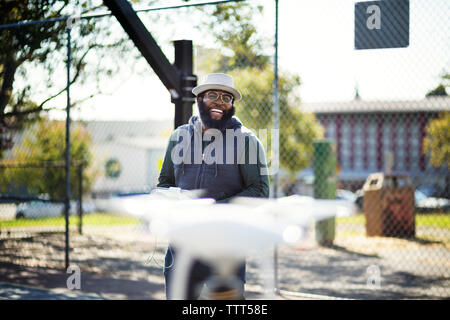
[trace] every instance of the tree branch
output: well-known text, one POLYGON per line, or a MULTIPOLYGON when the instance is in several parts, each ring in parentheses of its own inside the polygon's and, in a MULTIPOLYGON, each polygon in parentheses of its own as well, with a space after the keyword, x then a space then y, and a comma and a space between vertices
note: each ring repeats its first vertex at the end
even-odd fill
MULTIPOLYGON (((72 80, 70 81, 70 85, 72 85, 77 79, 80 76, 82 68, 82 64, 86 56, 90 50, 97 47, 97 48, 101 48, 105 47, 104 45, 95 43, 97 44, 91 44, 81 57, 76 66, 76 73, 72 80)), ((42 102, 39 106, 42 110, 45 103, 55 98, 67 90, 67 88, 64 88, 54 95, 48 98, 42 102)), ((121 43, 123 41, 121 40, 117 41, 119 42, 109 45, 107 46, 109 47, 113 47, 121 43)))
POLYGON ((14 76, 18 65, 14 62, 13 61, 9 61, 4 64, 4 70, 3 68, 4 74, 2 84, 2 86, 0 90, 0 118, 1 120, 1 115, 6 107, 8 103, 11 96, 12 89, 14 80, 14 76))
MULTIPOLYGON (((64 109, 57 107, 51 107, 43 108, 43 106, 38 106, 38 107, 26 110, 15 110, 4 114, 5 117, 22 116, 23 116, 34 113, 43 111, 45 112, 49 111, 54 110, 64 111, 64 109)), ((112 93, 106 93, 100 90, 99 90, 95 93, 91 94, 88 96, 82 99, 75 101, 71 104, 71 109, 74 109, 77 105, 86 101, 92 98, 97 95, 101 94, 106 95, 112 95, 112 93)))
MULTIPOLYGON (((95 47, 100 46, 96 44, 92 44, 88 48, 84 53, 78 62, 76 68, 76 73, 72 80, 70 81, 70 85, 71 85, 76 82, 77 79, 81 73, 82 68, 81 67, 84 60, 89 51, 95 47)), ((38 106, 38 109, 43 110, 43 106, 49 101, 57 97, 68 89, 67 88, 66 86, 65 88, 56 93, 45 100, 38 106)))
MULTIPOLYGON (((58 110, 62 110, 58 108, 44 108, 45 104, 57 97, 66 91, 68 87, 65 87, 39 104, 37 107, 26 110, 14 110, 10 112, 5 113, 1 116, 10 118, 16 116, 22 116, 43 111, 58 110)), ((94 48, 114 47, 114 46, 118 45, 124 41, 120 40, 115 43, 107 45, 95 43, 88 46, 86 50, 80 58, 75 67, 76 71, 75 75, 70 82, 70 86, 71 85, 76 82, 80 75, 81 75, 83 62, 88 53, 94 48)), ((87 100, 93 97, 94 93, 89 96, 79 101, 72 103, 72 106, 79 103, 87 100)), ((100 89, 97 94, 102 93, 100 89)))

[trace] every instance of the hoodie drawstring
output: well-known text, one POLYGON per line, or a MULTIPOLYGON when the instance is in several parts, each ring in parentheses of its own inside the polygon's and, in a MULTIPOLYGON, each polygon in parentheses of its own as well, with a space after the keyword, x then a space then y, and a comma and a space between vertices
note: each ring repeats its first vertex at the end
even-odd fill
POLYGON ((183 150, 183 159, 181 165, 181 174, 184 175, 185 173, 185 164, 187 157, 191 156, 191 142, 193 133, 189 129, 190 135, 190 139, 188 143, 188 146, 186 150, 183 150))

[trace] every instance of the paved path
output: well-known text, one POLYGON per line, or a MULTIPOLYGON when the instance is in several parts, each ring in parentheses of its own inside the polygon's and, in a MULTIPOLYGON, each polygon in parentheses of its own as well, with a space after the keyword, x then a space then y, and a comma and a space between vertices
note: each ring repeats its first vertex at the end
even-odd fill
POLYGON ((52 290, 50 289, 31 287, 27 286, 4 283, 0 283, 0 299, 11 300, 98 300, 103 299, 97 296, 79 294, 75 291, 56 289, 52 290))
MULTIPOLYGON (((63 270, 64 260, 64 234, 52 233, 16 233, 0 238, 0 283, 19 284, 31 288, 50 291, 38 291, 16 288, 0 288, 0 298, 33 297, 38 292, 43 296, 49 295, 57 299, 78 295, 76 299, 92 298, 128 300, 139 299, 164 300, 164 280, 161 267, 163 263, 166 244, 139 230, 119 228, 87 228, 84 235, 72 234, 70 239, 72 247, 71 262, 81 268, 82 292, 67 291, 66 282, 69 275, 63 270)), ((361 234, 360 229, 348 227, 345 231, 356 233, 337 239, 334 246, 326 248, 316 246, 312 243, 300 248, 279 248, 279 272, 280 288, 287 291, 355 299, 450 299, 450 249, 447 241, 428 241, 421 238, 409 240, 376 237, 372 239, 361 234), (375 289, 367 286, 370 266, 376 266, 380 272, 380 287, 375 289)), ((262 281, 258 261, 249 258, 247 273, 247 288, 249 300, 261 298, 262 281)), ((315 296, 292 297, 286 296, 282 299, 311 298, 315 296)), ((442 234, 443 239, 447 239, 447 234, 442 234)))

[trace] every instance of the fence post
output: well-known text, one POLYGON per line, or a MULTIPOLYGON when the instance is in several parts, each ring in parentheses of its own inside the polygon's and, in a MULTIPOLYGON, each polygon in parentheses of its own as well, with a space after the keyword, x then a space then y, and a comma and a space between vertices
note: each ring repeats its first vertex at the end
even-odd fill
POLYGON ((70 75, 71 53, 71 26, 67 24, 66 28, 67 38, 67 61, 66 65, 67 71, 67 80, 66 91, 67 95, 66 118, 66 136, 65 165, 66 182, 65 189, 65 204, 64 208, 65 218, 65 270, 69 267, 70 262, 69 255, 69 222, 70 200, 70 137, 70 109, 71 105, 70 100, 70 75))
MULTIPOLYGON (((278 87, 278 16, 279 18, 278 11, 278 0, 275 0, 275 33, 274 50, 275 48, 274 57, 274 69, 273 92, 273 130, 279 130, 279 110, 278 87)), ((274 291, 275 294, 280 294, 279 282, 278 267, 278 248, 276 244, 274 247, 274 282, 275 286, 274 291)), ((278 188, 279 182, 278 169, 273 176, 273 196, 275 199, 278 198, 278 188)), ((274 141, 273 150, 273 157, 279 167, 279 138, 274 141)))
MULTIPOLYGON (((314 166, 314 198, 321 199, 336 199, 336 179, 337 181, 336 172, 337 167, 336 154, 336 145, 334 142, 326 140, 322 140, 313 142, 314 148, 313 162, 314 166)), ((335 218, 324 219, 326 220, 317 221, 315 226, 316 240, 318 244, 326 246, 328 245, 332 245, 335 237, 335 218)))
POLYGON ((82 222, 83 216, 82 197, 83 193, 82 180, 83 166, 81 163, 78 167, 78 204, 79 224, 79 233, 81 236, 82 232, 82 222))

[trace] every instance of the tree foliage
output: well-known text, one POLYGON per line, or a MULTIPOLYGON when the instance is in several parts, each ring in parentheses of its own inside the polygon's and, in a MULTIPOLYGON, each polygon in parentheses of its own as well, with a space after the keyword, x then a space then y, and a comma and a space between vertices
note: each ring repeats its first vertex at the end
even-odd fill
MULTIPOLYGON (((52 105, 53 99, 66 91, 65 81, 55 75, 57 70, 65 68, 67 44, 66 21, 59 21, 4 29, 0 29, 1 44, 0 49, 0 126, 12 129, 20 129, 21 125, 38 118, 42 112, 66 107, 52 105), (31 79, 37 69, 42 69, 47 73, 45 87, 48 96, 39 101, 36 97, 36 89, 31 79)), ((77 21, 71 31, 72 71, 70 84, 89 82, 89 86, 83 89, 87 94, 78 101, 72 100, 72 107, 106 90, 101 84, 104 77, 109 78, 120 70, 120 64, 117 60, 123 59, 123 52, 130 52, 134 55, 128 58, 140 57, 139 52, 113 17, 108 18, 75 20, 77 21)), ((10 24, 21 22, 43 20, 65 16, 78 15, 108 10, 101 0, 9 0, 0 2, 0 24, 10 24)), ((203 11, 207 11, 209 19, 205 28, 217 31, 219 41, 228 41, 230 37, 237 37, 242 41, 231 41, 235 43, 251 43, 255 29, 247 22, 251 14, 249 5, 238 3, 213 6, 197 7, 203 11), (233 33, 233 26, 243 21, 246 25, 245 32, 233 33), (217 26, 229 25, 223 33, 218 32, 217 26)), ((164 4, 164 0, 130 0, 134 6, 147 5, 164 4)), ((235 58, 245 57, 246 45, 232 49, 239 55, 235 58)), ((192 22, 199 27, 205 29, 204 21, 192 22)), ((153 13, 151 17, 158 20, 158 13, 153 13)), ((139 59, 127 59, 132 64, 139 59)), ((176 22, 176 13, 173 17, 176 22)))
POLYGON ((449 86, 450 80, 450 74, 448 73, 443 73, 443 74, 441 77, 441 83, 434 89, 430 91, 426 94, 426 97, 441 96, 448 96, 447 89, 450 85, 449 86))
MULTIPOLYGON (((252 20, 254 12, 261 12, 263 8, 247 2, 217 6, 208 12, 211 19, 217 22, 209 25, 222 47, 222 51, 205 48, 199 48, 199 59, 197 68, 200 73, 219 72, 228 73, 233 76, 236 85, 243 94, 243 99, 236 104, 236 114, 246 127, 256 130, 261 129, 268 129, 268 135, 273 127, 273 92, 274 68, 269 56, 263 53, 263 49, 271 44, 259 35, 252 20)), ((300 77, 287 72, 281 72, 278 79, 279 112, 280 116, 279 130, 280 156, 280 166, 292 174, 311 165, 313 150, 312 141, 323 137, 323 129, 313 114, 300 111, 301 102, 296 90, 300 85, 300 77)), ((267 141, 269 159, 271 154, 270 136, 267 141)))
MULTIPOLYGON (((271 58, 265 51, 272 46, 273 39, 267 40, 259 34, 253 18, 264 9, 253 2, 239 2, 208 6, 197 7, 203 18, 192 23, 212 34, 222 49, 219 53, 205 59, 211 62, 204 70, 208 72, 225 72, 233 74, 244 95, 244 100, 237 105, 237 114, 245 121, 247 126, 255 129, 272 127, 273 76, 271 58)), ((65 86, 57 87, 53 75, 56 68, 65 62, 66 26, 65 22, 34 25, 18 28, 0 30, 2 44, 0 50, 0 125, 11 128, 19 127, 27 121, 35 119, 40 112, 52 109, 51 100, 65 91, 65 86), (48 74, 47 88, 50 93, 48 98, 37 102, 32 93, 33 89, 27 81, 15 82, 16 79, 27 80, 29 70, 42 65, 48 74)), ((116 70, 109 69, 111 64, 103 63, 103 58, 134 47, 123 32, 118 34, 112 32, 109 20, 105 23, 103 19, 82 19, 72 31, 72 70, 71 83, 97 80, 97 91, 101 90, 99 84, 103 75, 110 77, 116 70), (93 61, 98 61, 94 67, 89 68, 88 57, 94 53, 98 55, 93 61)), ((292 172, 296 171, 307 166, 312 157, 311 146, 312 139, 321 137, 321 129, 314 116, 300 112, 300 101, 295 90, 300 84, 299 78, 284 71, 279 79, 281 165, 292 172)), ((0 2, 1 17, 0 24, 12 23, 25 20, 40 20, 60 16, 93 12, 97 9, 105 10, 102 0, 11 0, 0 2)), ((164 2, 156 1, 145 1, 146 5, 164 2)), ((87 98, 93 96, 96 92, 89 92, 87 98)), ((144 3, 144 1, 131 1, 135 3, 144 3)), ((89 89, 96 86, 90 84, 89 89)))
MULTIPOLYGON (((205 23, 223 49, 222 56, 217 60, 218 66, 216 67, 224 73, 236 68, 263 68, 270 63, 270 58, 262 53, 263 50, 267 45, 266 39, 262 38, 258 35, 257 28, 253 22, 253 17, 257 14, 262 13, 264 7, 246 2, 240 2, 207 7, 199 7, 206 15, 205 23)), ((201 24, 199 27, 204 28, 201 24)))
MULTIPOLYGON (((300 111, 300 100, 294 91, 300 84, 299 76, 284 74, 279 77, 278 86, 280 119, 279 124, 280 166, 294 173, 309 166, 312 159, 313 149, 313 140, 322 137, 324 131, 313 114, 300 111)), ((268 135, 273 127, 273 68, 269 63, 263 71, 258 68, 233 69, 230 73, 234 78, 238 87, 243 93, 243 99, 237 103, 237 115, 248 128, 255 129, 268 129, 268 135)), ((272 150, 270 135, 267 140, 269 158, 272 150)))
POLYGON ((445 112, 438 118, 430 121, 427 126, 425 130, 426 132, 426 136, 423 143, 423 149, 425 153, 430 155, 430 163, 435 167, 440 167, 444 165, 450 166, 450 112, 445 112))
MULTIPOLYGON (((0 125, 12 129, 17 129, 28 122, 38 119, 40 112, 62 107, 48 106, 49 102, 56 97, 65 92, 65 82, 55 76, 56 70, 65 66, 67 37, 65 30, 67 25, 66 21, 54 22, 28 25, 12 28, 0 29, 1 44, 0 49, 0 125), (32 83, 34 72, 41 67, 47 73, 46 88, 49 93, 42 101, 38 101, 33 95, 37 92, 32 83)), ((98 79, 102 75, 112 74, 111 66, 105 67, 106 64, 97 64, 94 69, 87 68, 87 57, 95 52, 98 60, 105 56, 110 48, 116 48, 119 53, 130 48, 126 44, 126 38, 113 35, 110 28, 103 19, 82 19, 73 25, 71 33, 73 41, 71 45, 72 71, 70 82, 83 81, 87 79, 98 79)), ((59 17, 89 13, 98 9, 105 10, 101 0, 9 0, 0 2, 0 24, 10 24, 21 22, 44 20, 59 17)), ((87 97, 92 96, 96 92, 90 92, 87 97)), ((90 88, 96 88, 93 84, 90 88)))
MULTIPOLYGON (((65 194, 65 170, 64 166, 65 152, 65 123, 61 121, 52 121, 44 118, 32 125, 26 132, 20 145, 15 145, 12 151, 13 156, 6 161, 4 159, 3 164, 20 164, 29 165, 29 167, 3 169, 0 173, 0 180, 4 189, 14 190, 26 188, 26 192, 33 195, 46 194, 53 198, 64 198, 65 194), (39 166, 48 164, 49 165, 42 168, 39 166), (59 163, 59 166, 53 166, 54 163, 59 163), (33 165, 40 165, 34 168, 33 165)), ((72 127, 71 134, 71 144, 70 157, 72 164, 81 164, 83 167, 83 191, 88 192, 91 188, 97 173, 92 167, 92 153, 90 152, 91 140, 89 133, 86 128, 79 124, 72 127)), ((78 185, 77 171, 75 165, 71 169, 71 185, 72 195, 77 195, 78 185)))
MULTIPOLYGON (((66 104, 56 105, 55 98, 66 92, 65 69, 67 49, 66 20, 4 29, 0 29, 1 44, 0 49, 0 131, 16 132, 28 123, 34 121, 48 110, 64 110, 66 104), (33 81, 37 70, 45 72, 42 79, 37 85, 33 81), (38 97, 37 93, 46 93, 45 97, 38 97)), ((118 74, 124 64, 116 61, 127 59, 127 69, 133 68, 141 55, 117 22, 115 17, 77 20, 71 31, 71 84, 80 84, 89 83, 89 86, 83 86, 83 90, 72 90, 80 95, 76 99, 72 96, 72 108, 100 93, 108 93, 109 89, 104 80, 118 74)), ((103 12, 108 9, 101 0, 9 0, 0 2, 0 24, 13 24, 19 22, 35 21, 88 13, 103 12)), ((206 11, 208 22, 192 20, 201 29, 214 29, 229 24, 227 31, 221 35, 225 40, 233 35, 231 21, 238 23, 246 7, 245 15, 246 19, 251 15, 247 5, 238 4, 197 7, 201 11, 206 11)), ((165 0, 130 0, 134 6, 145 5, 165 5, 165 0)), ((236 36, 245 38, 243 44, 252 37, 252 26, 248 25, 250 31, 236 36)), ((146 16, 147 20, 158 20, 158 12, 146 16)), ((235 48, 235 52, 246 52, 245 48, 235 48)), ((5 151, 0 147, 0 159, 5 151)), ((170 18, 176 23, 176 14, 170 18)), ((137 69, 132 74, 140 73, 137 69)), ((7 144, 0 142, 0 146, 7 144)))

